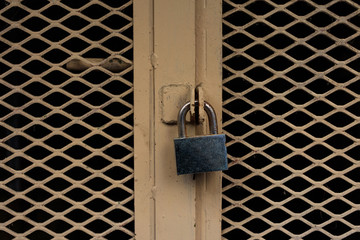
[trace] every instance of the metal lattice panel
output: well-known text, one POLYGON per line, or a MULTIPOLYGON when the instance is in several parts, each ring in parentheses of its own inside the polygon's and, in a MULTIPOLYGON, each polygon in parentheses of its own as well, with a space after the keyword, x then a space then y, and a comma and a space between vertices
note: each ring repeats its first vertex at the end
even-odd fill
POLYGON ((96 0, 61 0, 57 1, 43 0, 12 0, 7 1, 1 0, 0 5, 0 158, 0 240, 17 239, 67 239, 71 240, 102 239, 134 239, 133 173, 133 132, 132 1, 96 0))
POLYGON ((359 92, 360 6, 358 1, 337 1, 323 0, 301 1, 278 0, 266 1, 249 1, 223 0, 223 128, 228 138, 229 170, 223 174, 223 219, 222 230, 224 239, 301 239, 308 240, 331 239, 359 239, 360 199, 360 169, 359 165, 360 111, 359 92))

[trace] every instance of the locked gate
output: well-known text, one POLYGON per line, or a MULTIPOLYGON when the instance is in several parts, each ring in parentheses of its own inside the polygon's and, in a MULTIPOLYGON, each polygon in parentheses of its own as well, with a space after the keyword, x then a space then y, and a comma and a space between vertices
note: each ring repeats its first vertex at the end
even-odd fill
POLYGON ((274 0, 270 1, 239 1, 223 0, 223 128, 228 138, 229 170, 223 174, 222 235, 224 239, 301 239, 308 240, 331 239, 359 239, 360 199, 359 134, 360 126, 359 81, 360 18, 358 1, 340 1, 322 0, 300 1, 274 0))
POLYGON ((356 1, 316 0, 306 1, 284 0, 195 0, 0 0, 0 240, 79 239, 160 239, 298 239, 311 240, 334 239, 359 239, 360 170, 359 166, 360 108, 359 96, 360 3, 356 1), (220 110, 221 98, 217 88, 221 81, 217 63, 221 47, 216 44, 221 35, 217 23, 222 21, 222 120, 219 124, 227 138, 229 169, 222 174, 215 173, 192 176, 176 176, 174 159, 170 148, 177 129, 171 121, 171 115, 163 112, 173 108, 164 94, 164 85, 170 93, 183 94, 188 102, 190 87, 201 86, 203 90, 196 93, 220 110))

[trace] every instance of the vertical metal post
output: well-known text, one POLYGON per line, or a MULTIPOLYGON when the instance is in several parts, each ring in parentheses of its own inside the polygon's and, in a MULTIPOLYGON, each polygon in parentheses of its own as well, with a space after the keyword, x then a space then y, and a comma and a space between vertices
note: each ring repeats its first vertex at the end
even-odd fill
MULTIPOLYGON (((195 14, 196 18, 195 27, 196 31, 196 86, 198 86, 198 97, 199 105, 202 106, 205 100, 211 103, 217 114, 218 126, 219 132, 221 132, 222 90, 222 77, 221 73, 222 65, 222 56, 221 51, 222 47, 222 35, 221 28, 222 10, 221 1, 215 0, 196 0, 195 14)), ((221 172, 198 174, 196 177, 196 240, 216 240, 221 239, 221 172)), ((207 130, 206 121, 200 121, 201 125, 196 130, 196 134, 204 134, 207 130)), ((206 111, 199 111, 199 119, 206 119, 206 111)))
POLYGON ((153 52, 153 34, 153 0, 134 0, 134 28, 134 67, 134 96, 134 155, 135 211, 135 231, 137 240, 153 240, 157 239, 155 229, 155 202, 153 192, 155 181, 155 171, 154 167, 155 163, 154 150, 155 152, 154 125, 154 110, 155 106, 154 99, 154 70, 151 60, 151 56, 153 52))

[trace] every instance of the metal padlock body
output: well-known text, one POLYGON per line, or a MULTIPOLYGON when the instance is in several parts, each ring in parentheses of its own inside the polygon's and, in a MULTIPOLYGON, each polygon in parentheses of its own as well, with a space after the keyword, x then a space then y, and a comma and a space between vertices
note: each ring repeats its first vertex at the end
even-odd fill
POLYGON ((176 159, 177 173, 178 175, 185 174, 199 173, 203 172, 222 171, 228 169, 227 157, 227 153, 225 145, 225 134, 217 134, 216 115, 211 106, 206 101, 204 107, 209 119, 209 123, 211 135, 207 135, 190 137, 185 137, 185 116, 190 107, 190 103, 185 104, 179 113, 178 121, 179 127, 179 138, 175 138, 174 140, 176 159))
POLYGON ((225 138, 225 134, 218 134, 216 135, 209 135, 196 137, 182 138, 178 138, 174 139, 176 156, 176 161, 177 171, 178 175, 205 172, 218 171, 227 170, 227 160, 226 155, 225 138))

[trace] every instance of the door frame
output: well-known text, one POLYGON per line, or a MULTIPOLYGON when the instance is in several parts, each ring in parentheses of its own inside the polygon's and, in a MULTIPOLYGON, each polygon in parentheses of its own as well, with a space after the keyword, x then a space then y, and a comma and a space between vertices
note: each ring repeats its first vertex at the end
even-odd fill
MULTIPOLYGON (((177 135, 177 125, 172 120, 184 101, 193 100, 197 86, 200 100, 204 99, 212 104, 217 114, 219 128, 221 132, 221 120, 222 98, 221 94, 222 82, 221 68, 222 64, 222 41, 221 24, 222 20, 221 1, 215 0, 134 0, 134 127, 135 195, 135 227, 136 239, 140 240, 185 239, 204 239, 209 240, 221 239, 221 172, 177 176, 176 171, 173 140, 177 135)), ((206 121, 202 121, 195 127, 188 126, 189 135, 202 133, 206 131, 206 121)), ((205 119, 204 113, 200 112, 200 119, 205 119)))

